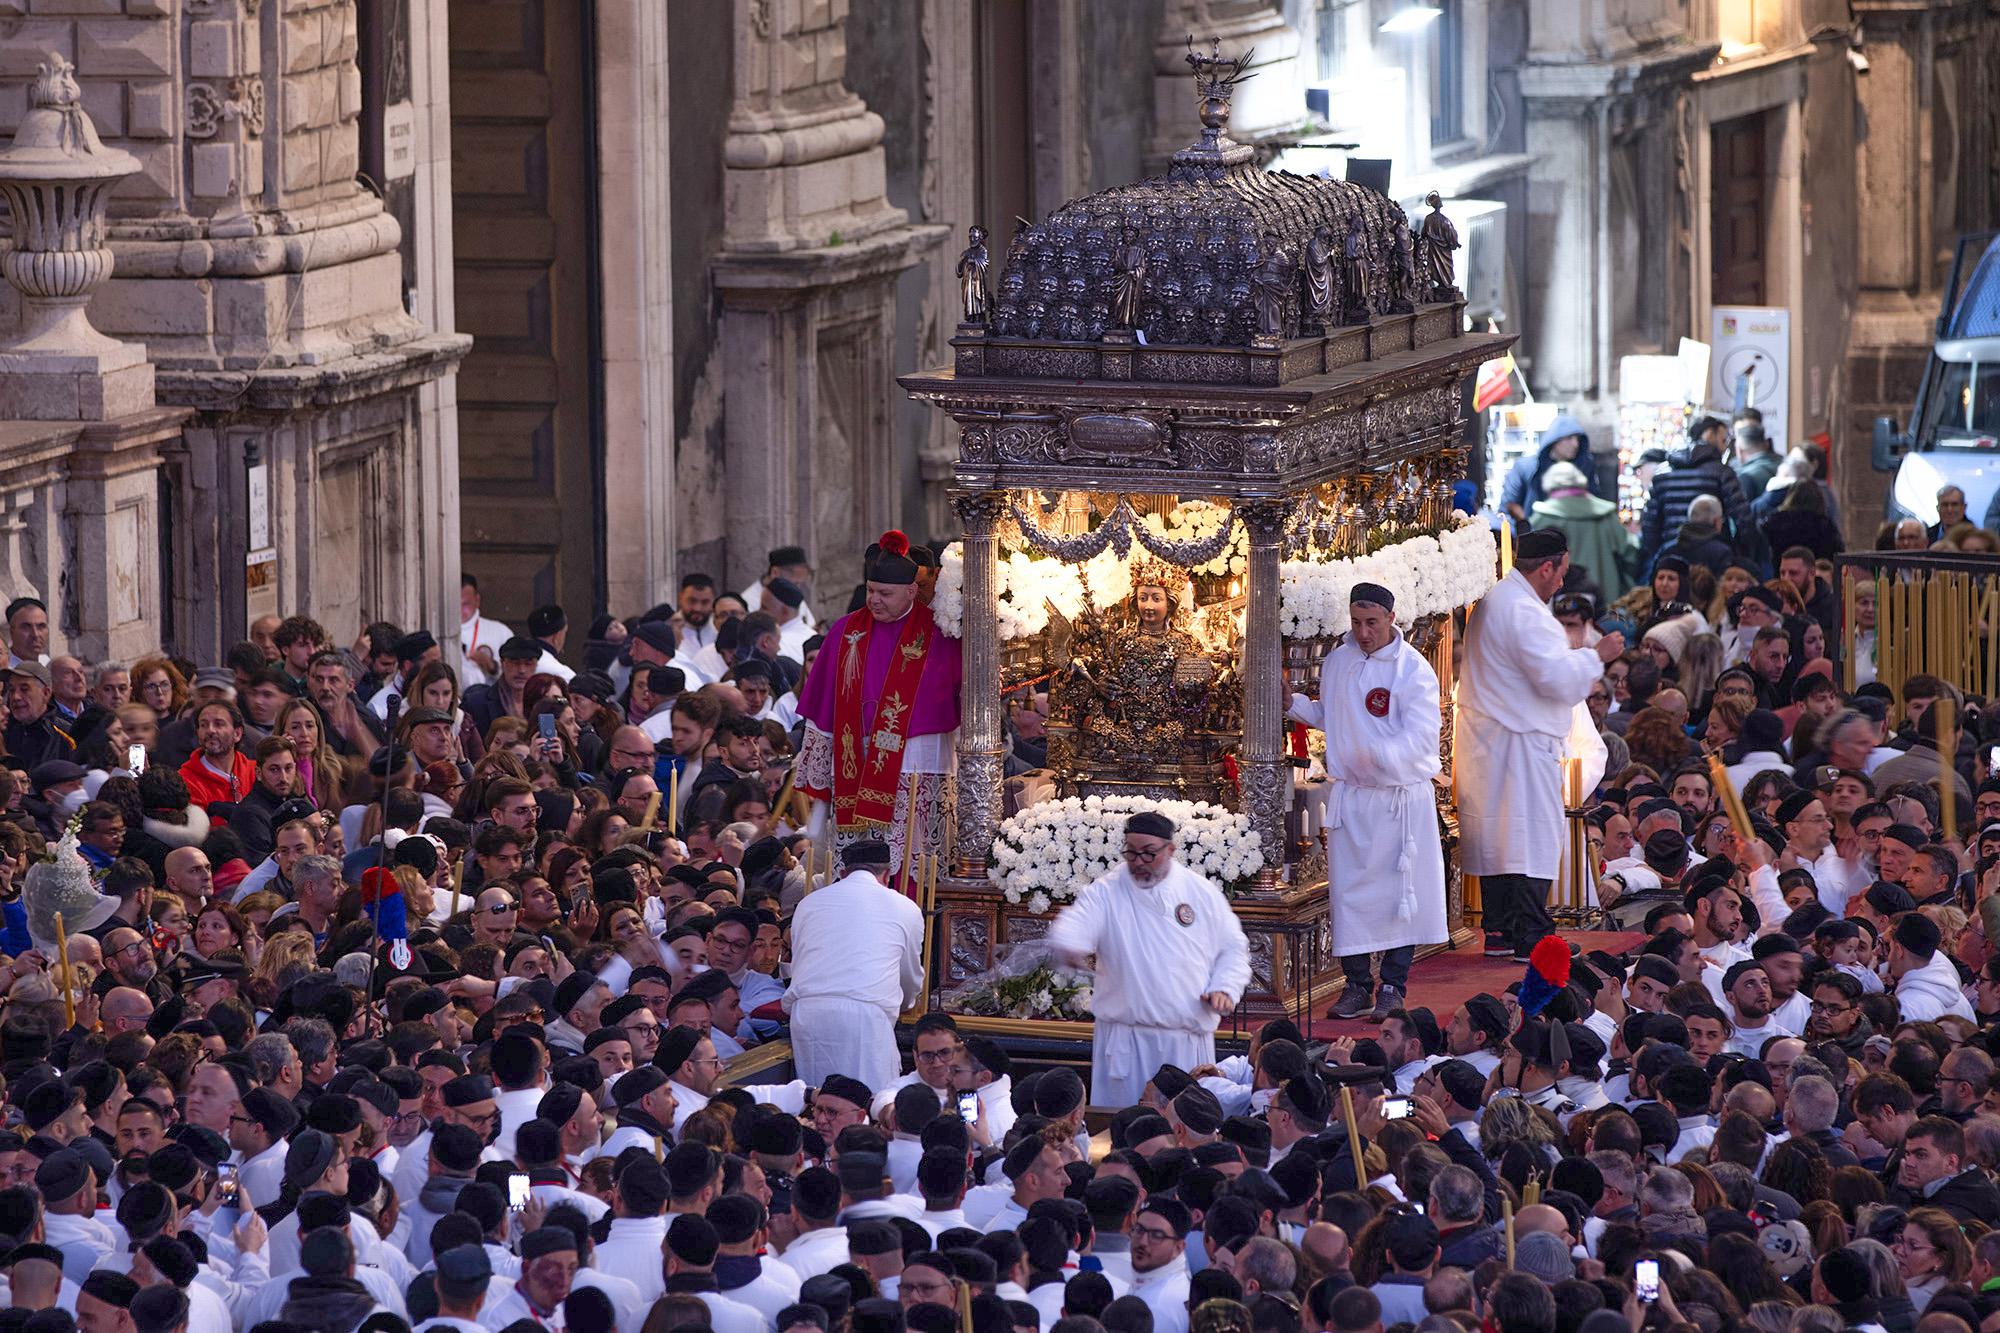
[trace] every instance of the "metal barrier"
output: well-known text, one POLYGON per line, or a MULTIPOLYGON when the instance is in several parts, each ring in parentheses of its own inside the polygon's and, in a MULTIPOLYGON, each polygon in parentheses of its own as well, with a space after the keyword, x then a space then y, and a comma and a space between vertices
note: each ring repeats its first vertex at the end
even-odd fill
POLYGON ((1851 692, 1857 683, 1857 663, 1863 656, 1873 660, 1874 678, 1893 689, 1900 702, 1905 681, 1912 675, 1929 673, 1964 692, 1994 698, 2000 690, 2000 557, 1939 552, 1867 552, 1840 555, 1834 560, 1842 599, 1841 652, 1844 687, 1851 692))

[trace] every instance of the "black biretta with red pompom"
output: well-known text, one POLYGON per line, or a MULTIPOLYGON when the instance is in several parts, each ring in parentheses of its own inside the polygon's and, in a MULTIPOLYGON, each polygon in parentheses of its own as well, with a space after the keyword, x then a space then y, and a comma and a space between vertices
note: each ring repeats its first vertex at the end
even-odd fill
POLYGON ((895 529, 884 533, 877 543, 871 544, 865 555, 865 577, 868 582, 892 585, 909 585, 917 581, 918 563, 910 557, 911 544, 907 535, 895 529))

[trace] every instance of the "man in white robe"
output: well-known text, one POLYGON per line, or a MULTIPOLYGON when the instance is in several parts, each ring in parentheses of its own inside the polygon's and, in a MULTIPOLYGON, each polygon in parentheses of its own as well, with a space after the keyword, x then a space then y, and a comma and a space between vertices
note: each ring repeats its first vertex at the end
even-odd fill
POLYGON ((842 851, 846 876, 803 897, 794 916, 791 979, 781 1004, 790 1017, 795 1074, 814 1087, 830 1074, 850 1075, 873 1088, 886 1087, 898 1077, 901 1063, 893 1029, 898 1015, 918 998, 924 981, 924 924, 921 908, 889 886, 889 847, 877 839, 848 844, 842 851))
POLYGON ((1326 738, 1325 766, 1332 785, 1325 804, 1329 910, 1346 986, 1331 1016, 1348 1020, 1370 1012, 1381 1020, 1402 1004, 1416 945, 1446 942, 1445 887, 1433 782, 1441 770, 1438 751, 1442 722, 1438 679, 1427 659, 1407 642, 1395 626, 1393 593, 1377 584, 1360 583, 1350 590, 1350 634, 1322 663, 1318 703, 1293 695, 1291 717, 1322 729, 1326 738), (1370 971, 1370 953, 1382 952, 1379 992, 1370 971))
POLYGON ((477 582, 471 573, 463 573, 461 594, 460 681, 461 692, 475 685, 489 683, 498 677, 497 651, 512 634, 508 626, 481 614, 481 597, 477 582))
POLYGON ((1074 962, 1095 954, 1091 1100, 1099 1106, 1122 1107, 1138 1102, 1152 1073, 1165 1063, 1189 1070, 1215 1061, 1215 1027, 1233 1010, 1249 980, 1248 943, 1229 903, 1210 881, 1173 860, 1173 823, 1161 814, 1143 811, 1126 821, 1123 866, 1088 885, 1054 922, 1047 938, 1058 954, 1074 962))
POLYGON ((1454 757, 1463 872, 1479 876, 1489 957, 1511 954, 1524 962, 1535 941, 1555 932, 1545 904, 1566 843, 1561 764, 1575 711, 1606 663, 1624 651, 1622 635, 1609 633, 1591 648, 1573 648, 1548 605, 1570 566, 1567 543, 1559 529, 1545 529, 1525 535, 1517 546, 1517 566, 1490 591, 1470 615, 1455 708, 1454 757))

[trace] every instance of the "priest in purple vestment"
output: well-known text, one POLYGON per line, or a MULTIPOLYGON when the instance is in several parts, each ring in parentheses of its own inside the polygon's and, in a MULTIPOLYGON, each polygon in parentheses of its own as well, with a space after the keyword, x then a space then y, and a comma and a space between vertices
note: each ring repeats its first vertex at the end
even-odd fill
POLYGON ((962 671, 960 642, 940 632, 927 605, 918 600, 917 569, 904 534, 890 531, 871 551, 866 567, 866 606, 832 623, 800 693, 799 716, 806 722, 796 787, 814 802, 810 830, 817 844, 830 814, 836 848, 863 839, 884 839, 891 845, 892 883, 915 885, 918 856, 944 854, 962 671))

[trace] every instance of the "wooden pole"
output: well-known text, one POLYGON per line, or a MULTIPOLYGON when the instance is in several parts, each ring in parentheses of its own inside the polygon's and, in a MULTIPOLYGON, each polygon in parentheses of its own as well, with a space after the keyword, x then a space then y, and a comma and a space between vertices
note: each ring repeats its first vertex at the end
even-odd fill
POLYGON ((1940 771, 1940 803, 1944 839, 1949 843, 1957 838, 1956 778, 1953 730, 1955 719, 1953 702, 1949 694, 1941 694, 1930 707, 1941 711, 1936 723, 1937 754, 1940 771))
POLYGON ((1746 808, 1719 754, 1712 754, 1707 758, 1712 786, 1730 818, 1733 828, 1747 856, 1756 837, 1746 808))
POLYGON ((1367 1184, 1363 1154, 1351 1086, 1344 1083, 1341 1087, 1342 1112, 1349 1136, 1349 1143, 1355 1177, 1357 1191, 1365 1189, 1367 1184))
POLYGON ((1857 632, 1855 598, 1856 580, 1854 566, 1843 566, 1843 599, 1843 691, 1851 696, 1855 686, 1857 632))
POLYGON ((2000 692, 2000 661, 2000 585, 1989 575, 1984 588, 1980 588, 1980 614, 1986 615, 1986 700, 2000 692))
POLYGON ((797 772, 796 760, 787 771, 786 777, 776 800, 772 807, 773 821, 779 819, 792 820, 791 806, 797 772))
POLYGON ((58 980, 61 987, 66 1031, 76 1025, 73 967, 67 953, 67 937, 62 913, 58 912, 52 917, 57 955, 58 980))

